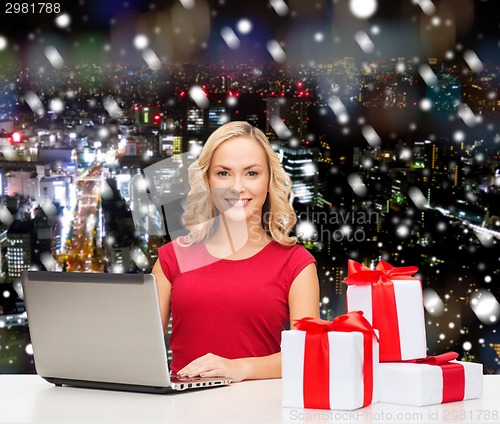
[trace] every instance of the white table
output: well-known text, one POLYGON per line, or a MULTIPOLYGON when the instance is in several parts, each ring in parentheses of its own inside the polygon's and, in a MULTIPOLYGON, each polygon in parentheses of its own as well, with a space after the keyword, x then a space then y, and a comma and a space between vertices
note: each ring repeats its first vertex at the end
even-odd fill
POLYGON ((356 411, 337 411, 281 408, 281 380, 247 381, 213 389, 187 392, 171 395, 159 395, 60 387, 49 384, 36 375, 0 375, 0 423, 21 423, 54 422, 77 423, 129 422, 142 423, 156 422, 167 423, 279 423, 288 424, 317 422, 382 423, 407 424, 444 423, 500 423, 500 376, 484 376, 484 396, 480 399, 431 406, 422 408, 378 403, 356 411))

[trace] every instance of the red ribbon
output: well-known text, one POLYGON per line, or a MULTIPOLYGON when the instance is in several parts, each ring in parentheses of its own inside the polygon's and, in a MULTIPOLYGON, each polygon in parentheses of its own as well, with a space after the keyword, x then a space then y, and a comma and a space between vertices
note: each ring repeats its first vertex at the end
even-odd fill
POLYGON ((380 342, 380 362, 395 361, 401 361, 401 348, 399 328, 397 317, 398 316, 394 289, 393 280, 419 280, 411 275, 417 272, 418 268, 414 266, 401 267, 397 268, 384 261, 380 261, 376 266, 374 271, 357 262, 352 260, 348 260, 348 277, 342 281, 349 285, 372 285, 372 308, 374 309, 372 314, 372 323, 373 327, 379 330, 380 342), (374 310, 379 307, 383 308, 383 311, 374 310))
POLYGON ((429 356, 425 358, 413 360, 405 361, 404 362, 439 366, 442 370, 443 384, 443 388, 442 403, 457 401, 463 400, 465 395, 465 371, 463 365, 455 362, 449 362, 458 358, 458 353, 454 352, 449 352, 435 356, 429 356))
POLYGON ((308 317, 297 321, 295 325, 295 329, 306 331, 303 386, 304 408, 330 409, 330 369, 328 332, 332 331, 347 332, 361 332, 363 336, 364 357, 363 372, 364 389, 363 406, 367 406, 372 402, 373 386, 373 353, 372 336, 377 337, 368 321, 363 316, 362 311, 354 311, 338 317, 331 322, 308 317))

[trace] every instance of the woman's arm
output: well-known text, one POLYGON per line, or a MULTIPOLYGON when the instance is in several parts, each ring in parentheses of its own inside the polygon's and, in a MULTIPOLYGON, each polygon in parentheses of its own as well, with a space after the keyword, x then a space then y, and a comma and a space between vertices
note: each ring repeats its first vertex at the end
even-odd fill
POLYGON ((171 291, 172 287, 170 282, 166 277, 161 267, 159 259, 155 262, 152 272, 156 280, 158 295, 161 316, 163 329, 164 333, 166 332, 170 315, 170 303, 171 291))
MULTIPOLYGON (((234 382, 243 380, 281 378, 281 352, 267 356, 243 358, 231 360, 210 353, 194 360, 177 373, 182 376, 220 377, 231 378, 234 382)), ((319 319, 319 284, 315 264, 309 264, 300 272, 291 285, 288 300, 289 304, 291 329, 297 320, 307 316, 319 319)))
POLYGON ((292 283, 289 294, 290 328, 293 329, 297 320, 305 317, 320 318, 320 302, 319 298, 320 294, 319 284, 316 267, 314 263, 311 263, 302 270, 292 283))

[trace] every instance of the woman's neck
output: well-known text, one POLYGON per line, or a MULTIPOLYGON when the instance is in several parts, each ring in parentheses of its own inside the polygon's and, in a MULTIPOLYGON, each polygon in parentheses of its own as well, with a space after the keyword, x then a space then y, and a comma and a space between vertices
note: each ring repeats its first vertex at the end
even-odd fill
POLYGON ((272 240, 271 236, 265 231, 260 222, 242 221, 232 221, 225 219, 224 215, 219 215, 214 232, 209 238, 208 244, 213 245, 224 246, 228 252, 234 253, 246 246, 262 246, 268 243, 272 240))

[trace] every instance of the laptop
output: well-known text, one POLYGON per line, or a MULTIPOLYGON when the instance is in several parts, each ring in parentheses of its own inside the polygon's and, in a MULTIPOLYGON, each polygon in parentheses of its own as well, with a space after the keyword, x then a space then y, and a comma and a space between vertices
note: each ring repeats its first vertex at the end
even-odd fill
POLYGON ((153 393, 169 393, 186 390, 227 385, 232 380, 217 378, 181 378, 169 373, 155 279, 153 275, 49 272, 37 271, 24 271, 21 276, 36 371, 42 378, 58 386, 65 385, 101 389, 109 389, 153 393))

